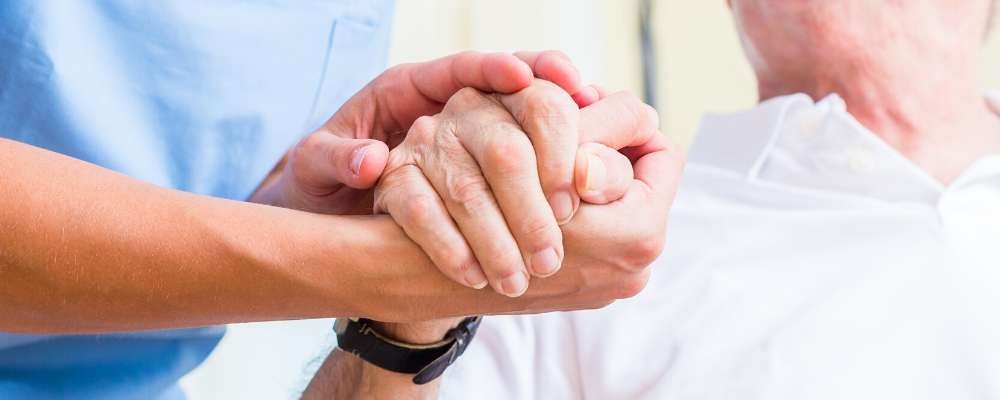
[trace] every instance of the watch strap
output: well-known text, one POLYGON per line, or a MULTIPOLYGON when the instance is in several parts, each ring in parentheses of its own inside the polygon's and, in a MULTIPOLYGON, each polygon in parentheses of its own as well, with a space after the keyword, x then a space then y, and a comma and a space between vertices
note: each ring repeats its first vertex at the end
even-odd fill
POLYGON ((362 319, 349 321, 343 331, 338 333, 338 348, 355 355, 372 364, 386 370, 406 374, 415 374, 413 380, 414 384, 425 384, 437 378, 464 352, 479 326, 483 317, 471 317, 465 319, 456 327, 448 331, 441 341, 425 345, 416 345, 398 341, 388 337, 377 330, 372 320, 362 319))

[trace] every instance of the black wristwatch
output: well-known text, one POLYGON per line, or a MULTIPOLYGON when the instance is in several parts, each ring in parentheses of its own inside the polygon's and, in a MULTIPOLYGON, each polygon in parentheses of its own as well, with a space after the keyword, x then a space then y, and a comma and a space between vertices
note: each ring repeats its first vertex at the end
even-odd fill
POLYGON ((438 377, 463 353, 479 327, 482 317, 467 317, 456 327, 448 331, 441 341, 426 345, 416 345, 393 340, 374 328, 373 321, 366 319, 337 319, 333 329, 337 335, 338 346, 341 350, 356 355, 365 361, 383 369, 399 373, 414 374, 413 382, 418 385, 430 382, 438 377))

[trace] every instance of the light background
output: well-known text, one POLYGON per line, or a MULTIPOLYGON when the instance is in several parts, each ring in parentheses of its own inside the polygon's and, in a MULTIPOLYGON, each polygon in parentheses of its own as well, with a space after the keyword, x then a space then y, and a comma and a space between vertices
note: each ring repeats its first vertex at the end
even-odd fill
MULTIPOLYGON (((393 63, 427 60, 463 50, 506 51, 533 49, 559 49, 571 56, 587 81, 602 84, 611 89, 641 92, 638 38, 638 0, 398 0, 392 54, 393 63)), ((730 111, 752 106, 756 99, 756 91, 750 70, 744 60, 724 1, 661 0, 656 2, 654 21, 658 55, 659 99, 664 131, 683 145, 689 144, 702 114, 707 111, 730 111)), ((309 372, 330 342, 331 320, 235 325, 206 364, 182 381, 192 399, 279 399, 295 397, 308 378, 309 372)), ((1000 88, 1000 34, 995 34, 987 44, 984 88, 1000 88)))

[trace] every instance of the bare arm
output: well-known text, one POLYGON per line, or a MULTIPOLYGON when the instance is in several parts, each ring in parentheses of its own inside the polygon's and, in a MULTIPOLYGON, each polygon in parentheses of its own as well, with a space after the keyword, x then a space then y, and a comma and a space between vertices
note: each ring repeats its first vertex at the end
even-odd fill
MULTIPOLYGON (((610 255, 624 258, 623 266, 641 276, 647 276, 643 270, 660 251, 665 234, 666 218, 682 168, 683 158, 656 129, 657 114, 633 96, 615 93, 579 111, 582 123, 580 135, 586 148, 599 142, 614 149, 620 149, 630 157, 634 170, 624 196, 605 205, 583 204, 571 222, 562 225, 566 248, 567 266, 556 275, 532 286, 526 297, 539 288, 561 280, 568 274, 584 272, 588 263, 580 261, 579 257, 588 253, 610 255), (631 221, 625 225, 619 221, 631 221)), ((411 376, 381 370, 358 357, 336 350, 329 355, 303 395, 304 399, 340 398, 347 399, 425 399, 437 397, 440 379, 423 386, 413 384, 411 376)), ((455 318, 413 323, 383 323, 377 328, 380 332, 399 341, 415 344, 432 343, 442 339, 447 331, 459 323, 455 318)), ((517 94, 502 97, 503 103, 514 114, 532 102, 517 94)), ((535 84, 535 95, 559 97, 557 91, 545 89, 545 84, 535 84)), ((623 296, 631 296, 641 290, 645 281, 630 280, 635 286, 626 290, 623 296)), ((591 282, 614 280, 613 277, 590 277, 591 282)), ((388 185, 387 181, 395 172, 389 170, 381 185, 388 185)), ((411 151, 402 145, 393 152, 411 151)), ((494 103, 493 111, 507 113, 494 103)), ((477 118, 470 110, 465 118, 477 118)), ((589 174, 577 181, 589 182, 589 174)), ((452 101, 463 102, 457 95, 452 101)), ((587 297, 581 291, 576 297, 587 297)))
MULTIPOLYGON (((640 244, 639 257, 617 255, 619 248, 603 249, 584 242, 568 245, 564 272, 535 284, 524 296, 513 300, 492 292, 466 288, 446 278, 389 216, 327 216, 197 195, 160 188, 72 158, 0 138, 0 331, 28 333, 75 333, 144 330, 267 320, 349 316, 361 316, 383 321, 418 321, 453 316, 593 308, 630 294, 645 281, 644 274, 627 267, 648 264, 659 252, 659 247, 644 245, 630 234, 607 233, 640 244)), ((582 228, 589 218, 579 218, 582 228)))
POLYGON ((363 314, 360 299, 373 299, 377 288, 359 281, 388 258, 430 272, 434 268, 388 219, 331 217, 202 196, 161 188, 61 155, 8 140, 0 140, 0 309, 0 332, 85 332, 131 330, 189 326, 231 322, 363 314))
MULTIPOLYGON (((359 358, 339 350, 334 350, 326 359, 303 394, 302 400, 323 399, 435 399, 441 382, 440 378, 424 385, 416 385, 412 383, 413 376, 386 371, 365 362, 359 358)), ((458 320, 453 319, 434 322, 411 324, 383 324, 379 330, 398 340, 415 344, 432 343, 441 339, 450 328, 457 324, 458 320)))

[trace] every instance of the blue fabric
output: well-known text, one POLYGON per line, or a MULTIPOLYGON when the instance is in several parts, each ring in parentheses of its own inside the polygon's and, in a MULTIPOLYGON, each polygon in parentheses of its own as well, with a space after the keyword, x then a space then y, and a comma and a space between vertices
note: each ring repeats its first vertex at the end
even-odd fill
MULTIPOLYGON (((348 98, 385 67, 393 1, 389 0, 184 0, 160 1, 109 0, 9 0, 0 2, 0 135, 100 165, 160 186, 231 199, 246 199, 290 146, 326 120, 348 98)), ((223 335, 221 327, 125 335, 47 337, 0 334, 0 399, 86 398, 91 399, 183 399, 175 380, 199 364, 223 335)))

